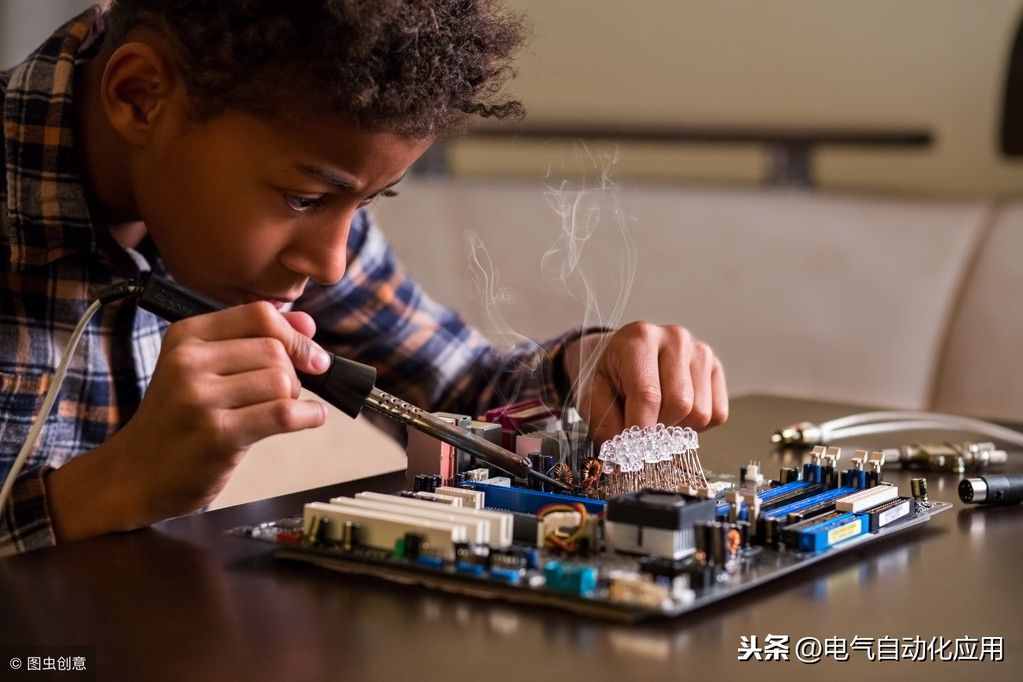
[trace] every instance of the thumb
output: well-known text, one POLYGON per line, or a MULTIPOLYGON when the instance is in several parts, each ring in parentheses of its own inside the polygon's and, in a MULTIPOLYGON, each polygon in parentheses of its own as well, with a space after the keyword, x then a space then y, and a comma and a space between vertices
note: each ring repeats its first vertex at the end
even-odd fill
POLYGON ((285 318, 294 329, 306 337, 311 338, 315 335, 316 327, 314 320, 310 315, 304 312, 296 311, 291 311, 282 314, 285 318))
POLYGON ((301 312, 289 312, 283 314, 289 325, 282 340, 297 370, 311 374, 321 374, 329 368, 331 361, 329 354, 312 339, 316 329, 315 323, 308 314, 301 312))

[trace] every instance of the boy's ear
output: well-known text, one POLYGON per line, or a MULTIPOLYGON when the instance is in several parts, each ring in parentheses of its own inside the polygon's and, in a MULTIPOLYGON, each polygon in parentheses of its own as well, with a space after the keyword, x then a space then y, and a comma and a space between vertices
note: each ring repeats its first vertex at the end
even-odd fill
POLYGON ((131 145, 144 146, 151 140, 157 124, 172 108, 172 98, 178 83, 175 72, 168 61, 156 49, 144 42, 129 42, 118 47, 110 56, 104 69, 100 91, 103 106, 111 126, 131 145))

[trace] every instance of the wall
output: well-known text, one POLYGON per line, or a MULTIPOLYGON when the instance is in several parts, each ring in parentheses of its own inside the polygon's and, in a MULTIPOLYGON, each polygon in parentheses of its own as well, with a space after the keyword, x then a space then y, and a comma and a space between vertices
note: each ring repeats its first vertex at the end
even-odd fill
MULTIPOLYGON (((857 152, 834 149, 819 153, 819 178, 825 188, 961 195, 1018 194, 1023 184, 1023 163, 999 160, 996 147, 1004 64, 1023 5, 1019 0, 862 0, 855 2, 808 0, 692 0, 648 0, 630 5, 604 0, 510 0, 510 5, 528 12, 535 34, 512 90, 523 97, 533 119, 808 126, 926 126, 936 133, 938 142, 930 151, 857 152)), ((750 182, 761 175, 765 158, 756 150, 688 147, 676 151, 623 147, 618 175, 674 179, 750 182)), ((465 145, 456 156, 456 169, 467 174, 513 173, 534 177, 571 170, 575 155, 558 146, 520 145, 514 149, 465 145)))
POLYGON ((33 50, 50 34, 68 19, 93 3, 91 0, 1 0, 0 5, 0 67, 5 69, 19 62, 33 50))

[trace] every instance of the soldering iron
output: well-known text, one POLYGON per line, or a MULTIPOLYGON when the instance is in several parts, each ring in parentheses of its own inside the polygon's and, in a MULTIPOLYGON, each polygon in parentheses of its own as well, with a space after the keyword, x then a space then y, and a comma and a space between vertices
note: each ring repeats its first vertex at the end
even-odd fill
MULTIPOLYGON (((327 352, 332 360, 327 371, 318 376, 297 372, 300 384, 352 418, 356 418, 364 407, 427 434, 467 452, 496 468, 520 478, 532 478, 543 482, 552 489, 571 490, 566 484, 530 467, 529 459, 505 449, 468 431, 464 431, 428 412, 377 388, 375 368, 327 352)), ((223 306, 152 273, 144 273, 140 278, 116 283, 101 290, 82 315, 72 332, 39 411, 36 415, 29 432, 0 487, 0 509, 4 508, 12 492, 14 482, 33 449, 57 398, 71 359, 90 321, 102 306, 115 301, 136 298, 139 306, 172 323, 188 317, 223 310, 223 306)))
MULTIPOLYGON (((569 490, 564 483, 530 467, 528 458, 509 451, 481 437, 457 427, 410 403, 377 388, 375 368, 328 352, 332 361, 327 371, 318 375, 297 372, 301 385, 352 418, 356 418, 364 407, 413 428, 470 453, 479 459, 519 477, 535 478, 556 489, 569 490)), ((186 289, 162 277, 147 273, 134 285, 139 306, 172 323, 187 317, 222 310, 223 306, 186 289)))

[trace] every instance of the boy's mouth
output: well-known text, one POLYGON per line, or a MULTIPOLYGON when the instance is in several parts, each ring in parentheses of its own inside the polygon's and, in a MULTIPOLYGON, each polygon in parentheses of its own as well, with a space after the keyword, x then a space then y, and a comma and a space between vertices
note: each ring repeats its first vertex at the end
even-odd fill
POLYGON ((248 303, 258 301, 266 301, 270 303, 279 310, 288 310, 295 301, 297 297, 291 297, 275 296, 263 294, 246 290, 241 290, 242 298, 242 303, 248 303))

